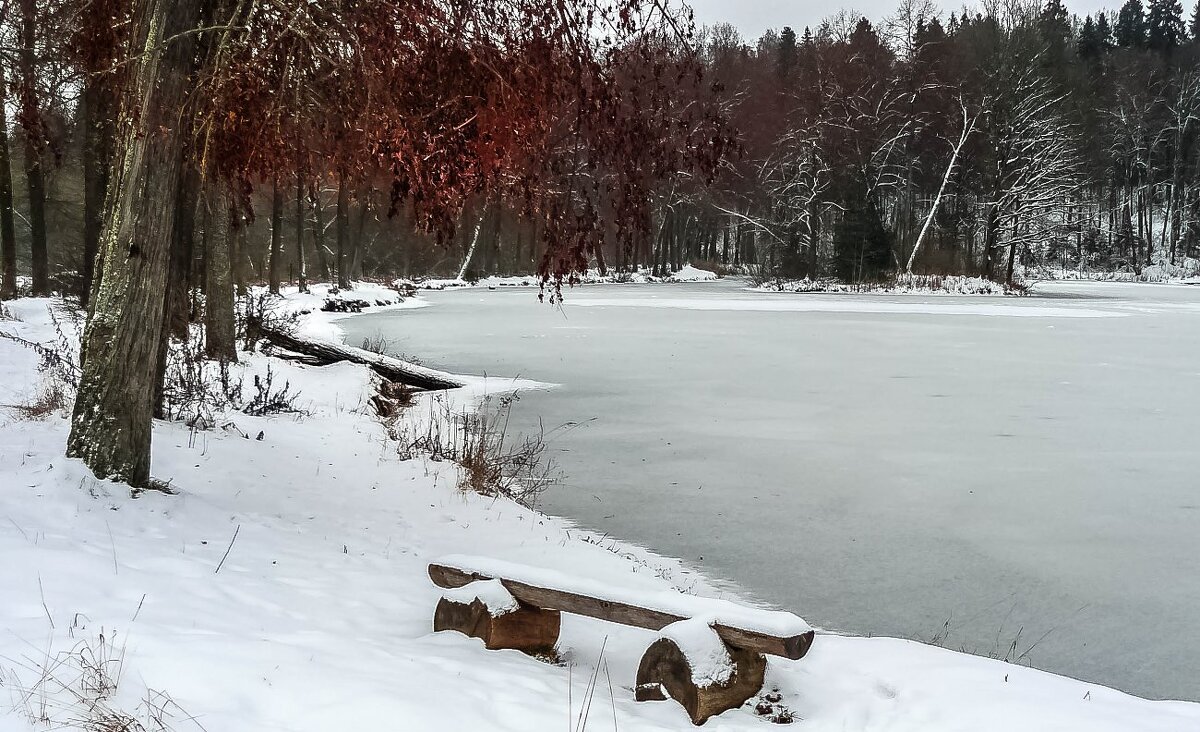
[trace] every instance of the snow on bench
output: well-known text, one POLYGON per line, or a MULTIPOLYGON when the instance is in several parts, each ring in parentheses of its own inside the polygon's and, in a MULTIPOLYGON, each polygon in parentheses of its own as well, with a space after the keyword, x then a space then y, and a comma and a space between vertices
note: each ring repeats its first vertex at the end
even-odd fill
POLYGON ((813 642, 814 630, 793 613, 750 608, 724 600, 686 595, 679 592, 632 590, 573 575, 490 558, 454 554, 429 565, 429 575, 436 585, 446 590, 434 614, 434 631, 455 630, 482 639, 488 649, 517 649, 533 654, 553 653, 560 629, 561 611, 661 632, 640 661, 635 698, 639 701, 676 699, 698 726, 715 714, 739 707, 761 690, 766 666, 765 654, 796 660, 804 657, 813 642))

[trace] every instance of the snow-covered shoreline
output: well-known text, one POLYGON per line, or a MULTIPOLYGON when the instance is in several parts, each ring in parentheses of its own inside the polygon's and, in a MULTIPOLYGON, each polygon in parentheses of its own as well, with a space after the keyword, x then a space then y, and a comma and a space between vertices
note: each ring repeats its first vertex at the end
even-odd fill
MULTIPOLYGON (((78 711, 71 691, 39 680, 46 665, 70 684, 75 654, 104 640, 120 659, 121 682, 104 704, 139 718, 163 708, 175 729, 219 730, 444 729, 557 730, 578 712, 593 667, 602 661, 612 674, 613 698, 593 706, 591 724, 638 730, 684 730, 692 726, 677 704, 635 704, 630 689, 638 660, 654 633, 565 616, 560 651, 568 667, 548 665, 514 652, 486 652, 477 640, 429 631, 439 591, 426 578, 427 562, 447 554, 474 554, 556 570, 647 595, 673 590, 737 599, 681 562, 593 534, 511 502, 457 491, 457 466, 422 458, 404 461, 369 405, 376 378, 356 365, 311 367, 251 354, 236 369, 247 380, 269 368, 299 391, 305 414, 255 417, 237 411, 223 415, 214 431, 194 431, 180 423, 155 423, 154 472, 179 493, 130 499, 126 487, 93 479, 78 461, 61 457, 68 425, 63 414, 25 422, 0 408, 0 679, 0 732, 46 729, 28 720, 41 714, 60 724, 78 711)), ((1123 693, 1015 665, 897 639, 848 637, 823 632, 805 660, 771 660, 767 679, 802 726, 812 729, 1179 731, 1200 728, 1200 703, 1144 701, 1123 693)), ((36 353, 0 338, 0 405, 24 402, 39 391, 36 353)), ((9 305, 16 320, 0 321, 0 330, 42 344, 56 339, 46 300, 27 299, 9 305)), ((513 384, 493 378, 463 393, 421 395, 403 418, 418 423, 434 411, 439 397, 468 401, 513 384)), ((341 313, 323 313, 313 302, 288 295, 305 314, 305 333, 335 337, 341 313)), ((709 721, 715 730, 759 729, 762 723, 749 706, 709 721)), ((410 299, 382 307, 421 307, 410 299)))
MULTIPOLYGON (((603 274, 593 268, 576 276, 571 286, 601 284, 649 284, 711 282, 721 278, 716 273, 695 267, 689 264, 678 271, 664 275, 656 275, 644 268, 634 272, 610 272, 603 274)), ((398 279, 393 282, 393 287, 419 290, 434 290, 484 288, 490 289, 542 287, 542 280, 535 275, 515 276, 488 276, 476 280, 425 278, 418 280, 398 279)))

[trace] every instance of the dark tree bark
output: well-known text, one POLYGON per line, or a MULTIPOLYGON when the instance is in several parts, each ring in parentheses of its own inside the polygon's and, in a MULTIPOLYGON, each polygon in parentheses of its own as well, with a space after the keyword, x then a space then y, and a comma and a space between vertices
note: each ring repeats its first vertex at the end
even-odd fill
POLYGON ((231 254, 234 239, 238 234, 239 223, 233 213, 230 193, 224 183, 210 178, 205 184, 206 279, 205 334, 205 351, 208 358, 224 362, 237 361, 234 320, 234 287, 231 254))
POLYGON ((201 191, 201 174, 194 164, 185 163, 178 182, 175 204, 176 216, 172 234, 172 244, 169 265, 168 287, 165 300, 167 333, 178 338, 186 338, 191 317, 190 292, 193 285, 192 264, 195 253, 195 229, 201 191))
POLYGON ((201 179, 200 174, 194 165, 188 164, 185 151, 181 151, 184 161, 180 173, 175 200, 175 216, 168 265, 168 273, 164 295, 164 307, 156 373, 155 418, 165 418, 164 405, 164 389, 171 338, 188 339, 192 308, 190 293, 192 278, 191 268, 194 249, 195 218, 201 179))
POLYGON ((305 212, 303 195, 304 187, 303 177, 298 175, 296 189, 296 250, 298 285, 300 292, 308 292, 306 265, 304 249, 305 212))
MULTIPOLYGON (((16 245, 14 224, 13 195, 7 114, 0 114, 0 300, 13 298, 16 294, 16 245)), ((7 104, 7 84, 2 66, 0 68, 0 110, 5 109, 7 104)))
POLYGON ((349 190, 344 171, 339 176, 336 209, 336 255, 337 283, 339 288, 349 288, 349 280, 345 259, 347 242, 349 237, 349 190))
POLYGON ((35 296, 48 295, 50 291, 45 209, 46 193, 43 155, 45 140, 37 80, 35 49, 37 20, 35 0, 20 0, 21 20, 21 47, 18 55, 21 78, 20 101, 20 116, 24 130, 24 170, 28 186, 31 236, 32 291, 35 296))
POLYGON ((67 447, 68 455, 82 459, 96 475, 143 487, 150 483, 151 431, 165 290, 176 207, 174 203, 182 159, 179 152, 183 145, 180 115, 188 96, 191 59, 185 44, 164 44, 160 41, 197 26, 201 8, 200 0, 143 0, 135 6, 134 24, 138 65, 131 93, 138 113, 131 117, 114 173, 100 253, 100 277, 93 294, 92 310, 83 339, 83 369, 67 447))
POLYGON ((331 271, 327 254, 324 212, 321 197, 321 184, 318 180, 314 185, 313 190, 314 226, 314 241, 318 262, 324 281, 328 282, 331 278, 331 271))
POLYGON ((238 209, 238 204, 237 200, 231 200, 231 212, 233 216, 231 235, 229 242, 230 271, 237 297, 245 297, 248 292, 247 265, 251 263, 246 246, 247 230, 248 226, 246 220, 238 209))
POLYGON ((103 223, 105 200, 113 151, 113 118, 115 109, 110 91, 98 76, 88 75, 85 79, 82 99, 84 108, 83 174, 84 178, 84 212, 82 257, 78 296, 82 306, 87 308, 95 275, 95 265, 100 243, 103 223))
POLYGON ((282 246, 283 202, 283 192, 280 186, 278 176, 273 179, 272 198, 271 227, 271 239, 267 271, 268 287, 271 294, 279 294, 280 288, 279 263, 282 246))
POLYGON ((365 238, 366 222, 369 214, 370 202, 370 189, 365 186, 360 188, 357 194, 359 207, 358 212, 358 219, 356 223, 352 244, 352 255, 349 275, 353 279, 361 279, 363 275, 363 261, 365 257, 366 242, 365 238))

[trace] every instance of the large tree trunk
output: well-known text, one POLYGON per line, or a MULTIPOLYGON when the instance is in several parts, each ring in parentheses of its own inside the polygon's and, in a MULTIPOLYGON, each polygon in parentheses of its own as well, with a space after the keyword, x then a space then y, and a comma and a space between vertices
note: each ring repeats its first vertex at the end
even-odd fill
MULTIPOLYGON (((0 113, 0 300, 13 298, 16 294, 16 245, 14 224, 13 195, 7 114, 0 113)), ((7 107, 7 84, 2 66, 0 66, 0 112, 7 107)))
POLYGON ((273 294, 279 294, 280 288, 279 263, 282 247, 283 193, 279 183, 279 179, 277 175, 273 181, 273 188, 271 222, 271 240, 269 254, 269 260, 267 269, 268 289, 273 294))
POLYGON ((43 160, 45 138, 37 83, 35 50, 36 30, 36 0, 19 0, 22 19, 19 63, 21 75, 20 116, 24 130, 24 170, 28 186, 31 238, 32 287, 34 295, 48 295, 50 291, 45 210, 46 193, 43 160))
POLYGON ((205 351, 208 358, 225 362, 237 361, 236 352, 234 316, 234 287, 231 255, 234 240, 238 235, 238 226, 232 213, 231 196, 224 182, 210 178, 205 182, 206 220, 206 296, 205 319, 205 351))
POLYGON ((186 44, 163 44, 163 40, 197 26, 201 4, 198 0, 142 0, 135 5, 136 54, 139 64, 130 102, 139 112, 131 121, 114 174, 101 247, 101 271, 82 345, 83 367, 67 448, 68 455, 82 459, 98 477, 113 478, 139 488, 150 481, 151 431, 165 289, 175 213, 174 198, 178 184, 183 141, 180 116, 187 99, 192 61, 186 44))

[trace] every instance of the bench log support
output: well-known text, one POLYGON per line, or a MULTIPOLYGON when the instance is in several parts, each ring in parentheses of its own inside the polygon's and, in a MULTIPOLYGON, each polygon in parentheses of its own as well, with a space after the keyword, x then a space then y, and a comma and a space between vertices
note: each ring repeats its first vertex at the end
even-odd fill
POLYGON ((642 658, 637 673, 635 696, 637 701, 661 701, 668 698, 673 699, 683 707, 695 725, 702 725, 711 717, 741 706, 760 692, 763 686, 767 659, 762 654, 725 645, 734 669, 732 676, 722 684, 710 679, 698 681, 693 676, 693 669, 685 654, 673 640, 661 637, 651 645, 642 658))
POLYGON ((532 655, 553 654, 560 633, 560 613, 555 610, 547 610, 522 604, 516 609, 494 617, 482 601, 476 600, 468 604, 442 598, 436 608, 434 618, 434 631, 455 630, 468 636, 482 639, 488 650, 513 649, 532 655))

